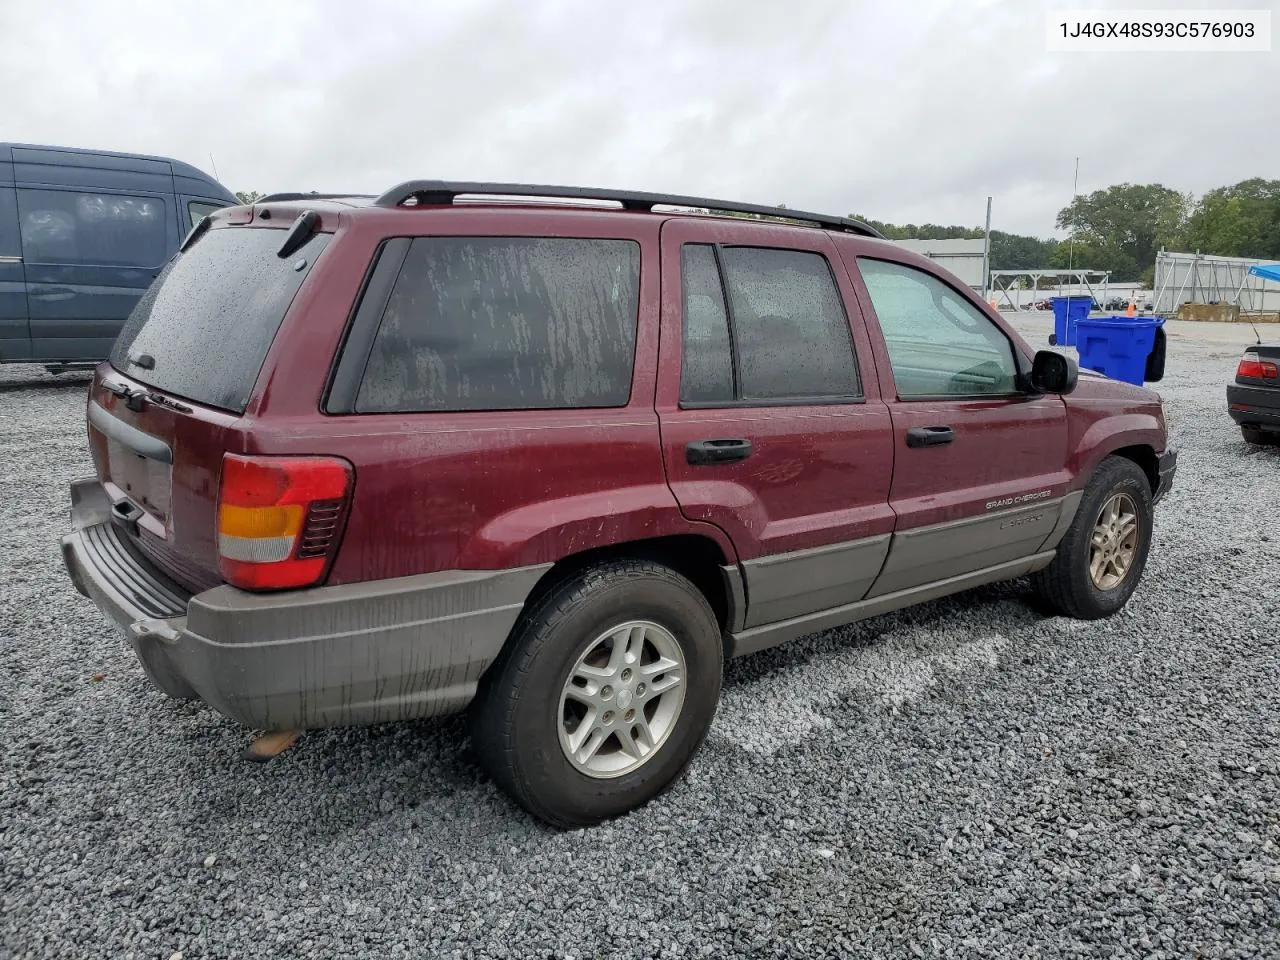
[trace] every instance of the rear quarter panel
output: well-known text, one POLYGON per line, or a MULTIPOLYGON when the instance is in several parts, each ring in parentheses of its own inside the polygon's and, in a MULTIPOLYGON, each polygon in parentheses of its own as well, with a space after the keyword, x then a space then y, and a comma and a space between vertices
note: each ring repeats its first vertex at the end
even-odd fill
POLYGON ((452 569, 493 569, 549 562, 586 549, 665 535, 700 534, 714 539, 727 559, 736 559, 729 541, 717 528, 684 519, 665 479, 654 403, 659 310, 658 218, 523 210, 454 209, 368 211, 341 219, 322 282, 304 288, 271 349, 248 413, 256 422, 246 436, 252 452, 325 454, 345 457, 356 469, 355 493, 344 537, 328 578, 332 585, 452 569), (363 278, 381 241, 389 236, 597 236, 636 240, 642 249, 639 312, 632 390, 628 406, 616 409, 338 415, 321 414, 326 385, 363 278))

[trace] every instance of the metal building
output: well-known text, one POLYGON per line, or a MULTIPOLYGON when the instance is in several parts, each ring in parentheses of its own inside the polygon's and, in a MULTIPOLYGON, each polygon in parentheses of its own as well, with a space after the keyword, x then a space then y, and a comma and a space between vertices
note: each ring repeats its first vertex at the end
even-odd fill
POLYGON ((1274 262, 1252 259, 1214 256, 1191 253, 1160 251, 1157 256, 1153 297, 1155 312, 1167 315, 1175 314, 1180 305, 1187 302, 1205 304, 1236 304, 1245 312, 1280 312, 1280 285, 1248 274, 1249 266, 1274 262))
POLYGON ((894 242, 913 252, 929 257, 954 274, 962 281, 980 294, 984 288, 983 266, 984 262, 984 239, 939 239, 935 240, 913 239, 898 240, 894 242))

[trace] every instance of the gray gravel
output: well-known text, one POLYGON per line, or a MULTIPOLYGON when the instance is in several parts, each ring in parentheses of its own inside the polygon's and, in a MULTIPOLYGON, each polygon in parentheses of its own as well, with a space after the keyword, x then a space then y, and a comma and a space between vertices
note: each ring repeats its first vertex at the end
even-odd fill
POLYGON ((1280 452, 1249 449, 1224 414, 1223 388, 1239 355, 1239 346, 1174 338, 1165 392, 1182 453, 1177 489, 1161 508, 1145 584, 1122 615, 1096 625, 1039 617, 1026 607, 1021 583, 986 589, 822 635, 730 665, 718 723, 686 779, 649 808, 595 830, 556 834, 516 810, 479 773, 458 720, 310 734, 284 758, 260 768, 237 760, 247 733, 204 706, 171 702, 150 688, 125 648, 62 575, 55 538, 65 525, 68 481, 89 472, 83 427, 84 377, 0 367, 0 732, 0 957, 470 957, 1280 957, 1280 602, 1280 452))

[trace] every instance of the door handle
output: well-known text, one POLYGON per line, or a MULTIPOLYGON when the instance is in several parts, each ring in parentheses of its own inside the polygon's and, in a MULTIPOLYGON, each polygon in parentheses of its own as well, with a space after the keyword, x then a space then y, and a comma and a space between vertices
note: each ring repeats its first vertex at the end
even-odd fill
POLYGON ((704 465, 739 461, 751 456, 753 451, 752 442, 746 439, 712 439, 708 440, 690 442, 686 448, 687 462, 691 465, 704 465))
POLYGON ((914 427, 907 430, 906 440, 908 447, 922 447, 947 444, 951 443, 956 437, 952 428, 945 426, 933 426, 929 427, 914 427))

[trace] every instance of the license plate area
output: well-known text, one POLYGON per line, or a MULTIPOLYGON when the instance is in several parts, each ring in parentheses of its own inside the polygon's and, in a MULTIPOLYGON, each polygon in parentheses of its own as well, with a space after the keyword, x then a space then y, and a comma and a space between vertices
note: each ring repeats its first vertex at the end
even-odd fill
MULTIPOLYGON (((170 526, 172 465, 143 456, 112 438, 106 438, 107 474, 114 491, 107 489, 114 503, 126 501, 137 508, 136 514, 130 517, 131 521, 166 539, 170 526)), ((122 516, 132 511, 116 510, 122 516)))

